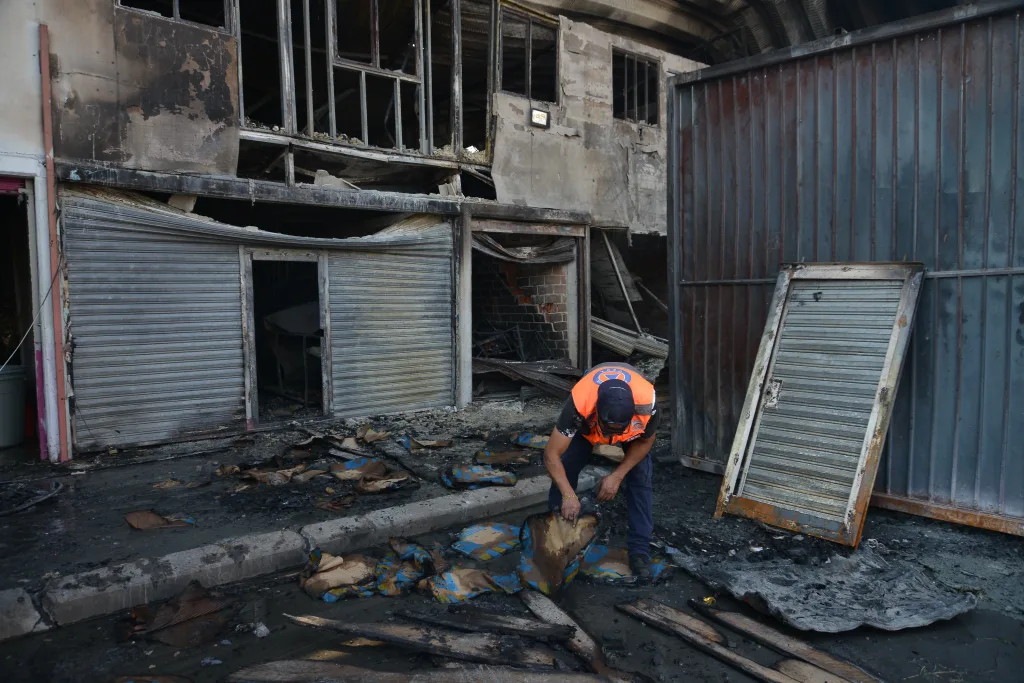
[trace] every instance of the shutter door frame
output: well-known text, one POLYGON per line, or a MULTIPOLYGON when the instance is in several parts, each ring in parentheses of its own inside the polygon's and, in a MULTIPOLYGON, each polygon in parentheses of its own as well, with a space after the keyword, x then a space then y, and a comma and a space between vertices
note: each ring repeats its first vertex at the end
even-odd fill
POLYGON ((726 467, 715 515, 719 517, 726 512, 762 521, 772 525, 856 547, 859 542, 894 403, 895 394, 906 353, 924 270, 921 264, 888 264, 820 264, 784 266, 780 273, 735 436, 726 467), (844 512, 838 520, 836 515, 816 514, 797 504, 788 505, 782 501, 766 502, 742 494, 757 442, 757 431, 766 407, 774 407, 779 401, 780 385, 769 382, 778 355, 795 283, 808 280, 887 281, 899 283, 899 299, 894 312, 883 363, 873 395, 871 408, 859 451, 857 464, 844 512))
POLYGON ((331 413, 337 417, 360 417, 454 406, 456 401, 455 344, 455 303, 453 299, 453 228, 446 220, 427 233, 418 248, 355 252, 332 250, 328 255, 328 273, 331 381, 331 413), (415 329, 415 344, 402 344, 399 332, 415 329))
POLYGON ((73 437, 75 451, 84 452, 111 447, 131 447, 198 438, 245 429, 241 269, 237 244, 208 242, 154 229, 154 216, 145 209, 68 200, 61 217, 67 271, 69 331, 73 346, 69 371, 74 400, 73 437))

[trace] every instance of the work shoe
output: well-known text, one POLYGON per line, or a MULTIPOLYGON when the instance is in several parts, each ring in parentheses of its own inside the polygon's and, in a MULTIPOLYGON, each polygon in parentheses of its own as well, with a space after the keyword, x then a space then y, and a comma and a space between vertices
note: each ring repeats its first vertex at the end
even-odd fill
POLYGON ((644 583, 652 581, 649 556, 645 554, 629 554, 629 565, 631 573, 639 582, 644 583))

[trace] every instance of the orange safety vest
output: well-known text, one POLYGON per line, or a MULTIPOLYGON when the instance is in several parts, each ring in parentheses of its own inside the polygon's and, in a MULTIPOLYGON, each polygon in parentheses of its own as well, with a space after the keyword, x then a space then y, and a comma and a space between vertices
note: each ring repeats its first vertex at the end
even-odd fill
POLYGON ((587 427, 584 437, 592 444, 615 444, 627 442, 643 434, 652 416, 656 399, 655 390, 652 384, 645 379, 636 368, 624 363, 605 363, 597 366, 590 370, 573 388, 571 394, 577 412, 584 417, 587 427), (606 381, 616 379, 626 382, 631 388, 635 405, 634 415, 627 429, 621 434, 606 436, 601 433, 597 412, 598 387, 606 381))

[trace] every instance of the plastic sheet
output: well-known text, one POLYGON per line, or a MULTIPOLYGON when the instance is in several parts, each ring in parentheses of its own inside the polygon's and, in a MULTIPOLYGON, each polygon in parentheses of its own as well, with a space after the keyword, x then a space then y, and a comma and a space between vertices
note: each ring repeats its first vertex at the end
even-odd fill
POLYGON ((502 523, 472 525, 460 531, 459 540, 451 545, 452 549, 470 558, 482 561, 494 559, 520 547, 520 527, 502 523))

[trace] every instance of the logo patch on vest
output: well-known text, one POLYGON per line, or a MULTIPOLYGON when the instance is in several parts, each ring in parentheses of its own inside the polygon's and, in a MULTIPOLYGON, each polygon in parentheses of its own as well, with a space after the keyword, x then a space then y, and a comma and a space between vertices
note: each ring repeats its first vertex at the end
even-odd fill
POLYGON ((629 383, 632 379, 631 374, 622 368, 612 367, 603 368, 594 374, 593 379, 594 383, 599 385, 610 380, 620 380, 629 383))

